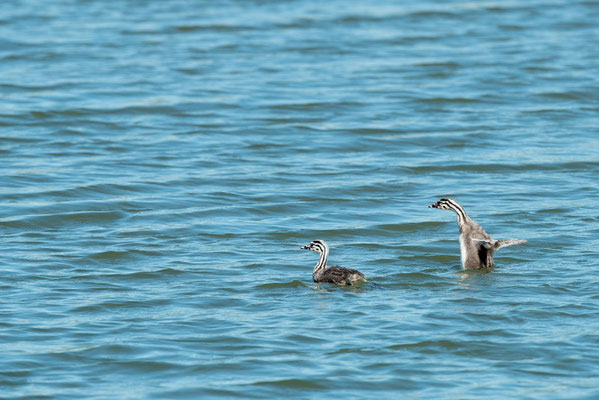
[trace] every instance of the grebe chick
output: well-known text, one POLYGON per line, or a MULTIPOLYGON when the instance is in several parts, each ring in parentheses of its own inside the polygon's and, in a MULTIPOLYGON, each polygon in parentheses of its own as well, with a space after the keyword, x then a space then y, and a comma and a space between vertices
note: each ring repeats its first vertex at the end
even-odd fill
POLYGON ((502 239, 496 240, 491 238, 489 234, 485 232, 483 228, 469 217, 461 205, 455 200, 448 198, 443 198, 428 207, 449 210, 453 210, 457 215, 457 222, 460 232, 459 240, 460 244, 462 269, 466 270, 470 270, 490 268, 494 265, 493 256, 494 252, 500 248, 522 243, 526 242, 526 240, 514 239, 502 239))
POLYGON ((314 240, 308 245, 300 247, 302 249, 314 251, 320 253, 320 258, 313 271, 313 281, 319 283, 333 283, 339 285, 351 285, 354 283, 365 279, 365 276, 359 271, 338 266, 332 266, 327 268, 327 260, 329 252, 329 247, 323 240, 314 240))

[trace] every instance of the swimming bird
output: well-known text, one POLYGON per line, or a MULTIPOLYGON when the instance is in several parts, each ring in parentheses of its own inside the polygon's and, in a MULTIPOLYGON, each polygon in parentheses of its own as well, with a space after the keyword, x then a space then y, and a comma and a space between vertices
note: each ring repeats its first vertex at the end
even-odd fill
POLYGON ((339 285, 351 285, 354 283, 365 279, 365 275, 356 270, 337 266, 332 266, 327 268, 327 261, 329 253, 329 246, 322 240, 314 240, 309 244, 299 248, 302 249, 314 251, 320 254, 320 258, 313 271, 313 281, 319 283, 333 283, 339 285))
POLYGON ((448 198, 443 198, 428 207, 449 210, 453 210, 457 215, 457 222, 460 232, 459 242, 460 242, 462 268, 465 270, 470 270, 490 268, 494 265, 493 256, 494 252, 499 249, 505 247, 526 242, 526 240, 516 239, 492 239, 490 235, 477 223, 470 218, 466 213, 463 207, 455 200, 448 198))

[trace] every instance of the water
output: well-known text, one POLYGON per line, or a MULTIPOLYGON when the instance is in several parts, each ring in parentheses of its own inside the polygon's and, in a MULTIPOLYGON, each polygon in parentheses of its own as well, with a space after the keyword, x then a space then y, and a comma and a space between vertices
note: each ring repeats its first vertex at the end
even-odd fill
POLYGON ((325 1, 150 1, 94 2, 78 0, 48 1, 6 1, 0 5, 0 156, 2 162, 0 288, 0 398, 21 399, 345 398, 592 399, 599 397, 598 213, 599 139, 599 1, 360 2, 325 1), (492 273, 461 272, 455 214, 426 207, 444 195, 456 198, 492 236, 528 239, 527 244, 499 250, 492 273), (318 237, 331 245, 331 262, 362 270, 369 282, 353 287, 316 286, 310 278, 317 256, 298 248, 318 237))

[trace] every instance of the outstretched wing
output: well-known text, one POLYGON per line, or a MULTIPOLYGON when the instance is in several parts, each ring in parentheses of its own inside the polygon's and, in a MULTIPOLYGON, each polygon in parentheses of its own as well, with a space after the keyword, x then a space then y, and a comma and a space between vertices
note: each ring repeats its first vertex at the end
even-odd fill
POLYGON ((493 248, 495 250, 505 247, 523 243, 527 240, 515 239, 502 239, 496 240, 492 239, 488 240, 484 239, 473 239, 473 242, 480 246, 484 247, 485 249, 489 249, 493 248))
POLYGON ((514 245, 519 244, 526 242, 526 240, 518 239, 498 239, 500 240, 495 240, 494 247, 497 250, 501 248, 514 245))

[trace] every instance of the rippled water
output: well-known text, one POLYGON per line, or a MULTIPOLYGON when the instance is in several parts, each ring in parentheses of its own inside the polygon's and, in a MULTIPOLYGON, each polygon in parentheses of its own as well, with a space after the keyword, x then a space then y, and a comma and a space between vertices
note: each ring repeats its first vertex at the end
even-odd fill
POLYGON ((599 397, 599 273, 596 258, 599 242, 599 78, 599 1, 360 2, 274 1, 165 2, 151 1, 92 2, 79 0, 51 1, 5 1, 0 7, 0 159, 2 163, 0 287, 0 397, 13 399, 104 398, 381 398, 590 399, 599 397), (455 214, 426 208, 441 196, 455 197, 492 236, 528 239, 528 243, 499 251, 493 272, 461 272, 455 214), (317 237, 331 245, 331 262, 362 270, 369 282, 351 287, 316 286, 310 279, 317 255, 298 249, 317 237))

